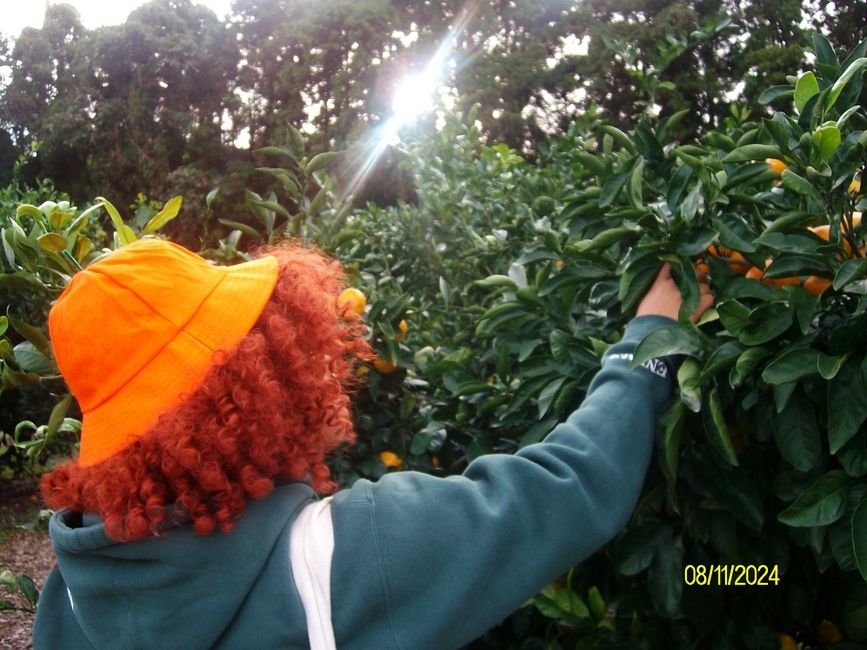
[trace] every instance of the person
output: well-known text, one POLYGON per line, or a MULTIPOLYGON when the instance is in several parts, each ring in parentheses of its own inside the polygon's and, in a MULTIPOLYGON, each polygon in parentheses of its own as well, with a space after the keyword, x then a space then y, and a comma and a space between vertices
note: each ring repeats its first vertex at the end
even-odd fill
MULTIPOLYGON (((618 343, 608 349, 583 404, 542 441, 512 454, 490 454, 474 460, 461 475, 442 478, 411 471, 389 473, 376 482, 361 480, 337 492, 325 462, 326 454, 354 438, 350 414, 358 361, 372 358, 361 317, 336 306, 345 279, 339 264, 312 248, 288 242, 262 251, 253 261, 221 268, 172 243, 148 238, 123 247, 75 275, 50 311, 49 326, 57 362, 83 412, 80 455, 43 477, 43 498, 56 510, 48 526, 57 561, 41 593, 33 633, 34 648, 297 648, 363 650, 458 648, 484 633, 545 586, 613 537, 623 527, 636 503, 649 462, 657 419, 673 388, 671 361, 630 369, 631 352, 647 333, 676 319, 682 300, 668 265, 663 266, 618 343)), ((697 318, 714 301, 703 278, 697 318)))

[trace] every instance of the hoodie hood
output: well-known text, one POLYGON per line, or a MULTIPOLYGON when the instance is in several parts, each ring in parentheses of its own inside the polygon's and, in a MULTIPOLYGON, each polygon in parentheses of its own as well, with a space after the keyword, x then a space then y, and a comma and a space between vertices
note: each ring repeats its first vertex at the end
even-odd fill
POLYGON ((162 535, 130 543, 119 543, 109 538, 99 518, 63 510, 53 516, 48 527, 58 562, 43 588, 34 629, 34 647, 157 648, 249 647, 248 629, 261 639, 269 635, 282 647, 295 647, 296 636, 305 644, 307 639, 304 613, 294 588, 289 557, 289 530, 298 511, 315 497, 310 487, 302 482, 280 487, 262 501, 250 502, 232 532, 198 536, 189 525, 170 529, 162 535), (66 619, 61 626, 56 618, 62 614, 66 619))

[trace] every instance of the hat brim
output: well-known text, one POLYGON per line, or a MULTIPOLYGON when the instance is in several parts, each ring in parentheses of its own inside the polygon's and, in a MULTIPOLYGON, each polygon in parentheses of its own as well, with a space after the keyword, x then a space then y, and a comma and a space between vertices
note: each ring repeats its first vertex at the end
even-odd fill
POLYGON ((92 410, 83 413, 79 465, 84 467, 94 465, 114 455, 148 432, 157 422, 160 415, 178 406, 199 387, 214 363, 214 353, 218 351, 230 352, 252 328, 273 292, 278 274, 277 259, 270 256, 226 268, 223 277, 185 325, 155 356, 145 369, 135 375, 110 398, 92 410))

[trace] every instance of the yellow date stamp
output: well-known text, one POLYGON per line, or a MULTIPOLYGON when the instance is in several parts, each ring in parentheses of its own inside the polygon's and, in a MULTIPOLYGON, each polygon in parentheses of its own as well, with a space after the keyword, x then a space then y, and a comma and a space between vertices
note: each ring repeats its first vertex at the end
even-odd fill
POLYGON ((779 584, 779 565, 762 565, 720 564, 702 565, 686 564, 684 568, 683 578, 686 586, 775 586, 779 584))

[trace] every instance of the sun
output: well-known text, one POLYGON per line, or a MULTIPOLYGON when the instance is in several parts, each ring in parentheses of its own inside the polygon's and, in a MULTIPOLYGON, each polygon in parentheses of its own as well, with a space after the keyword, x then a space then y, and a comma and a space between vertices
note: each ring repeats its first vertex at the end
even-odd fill
POLYGON ((424 113, 431 111, 434 107, 434 94, 440 82, 439 75, 426 72, 405 77, 397 84, 392 101, 393 118, 400 124, 411 123, 424 113))

